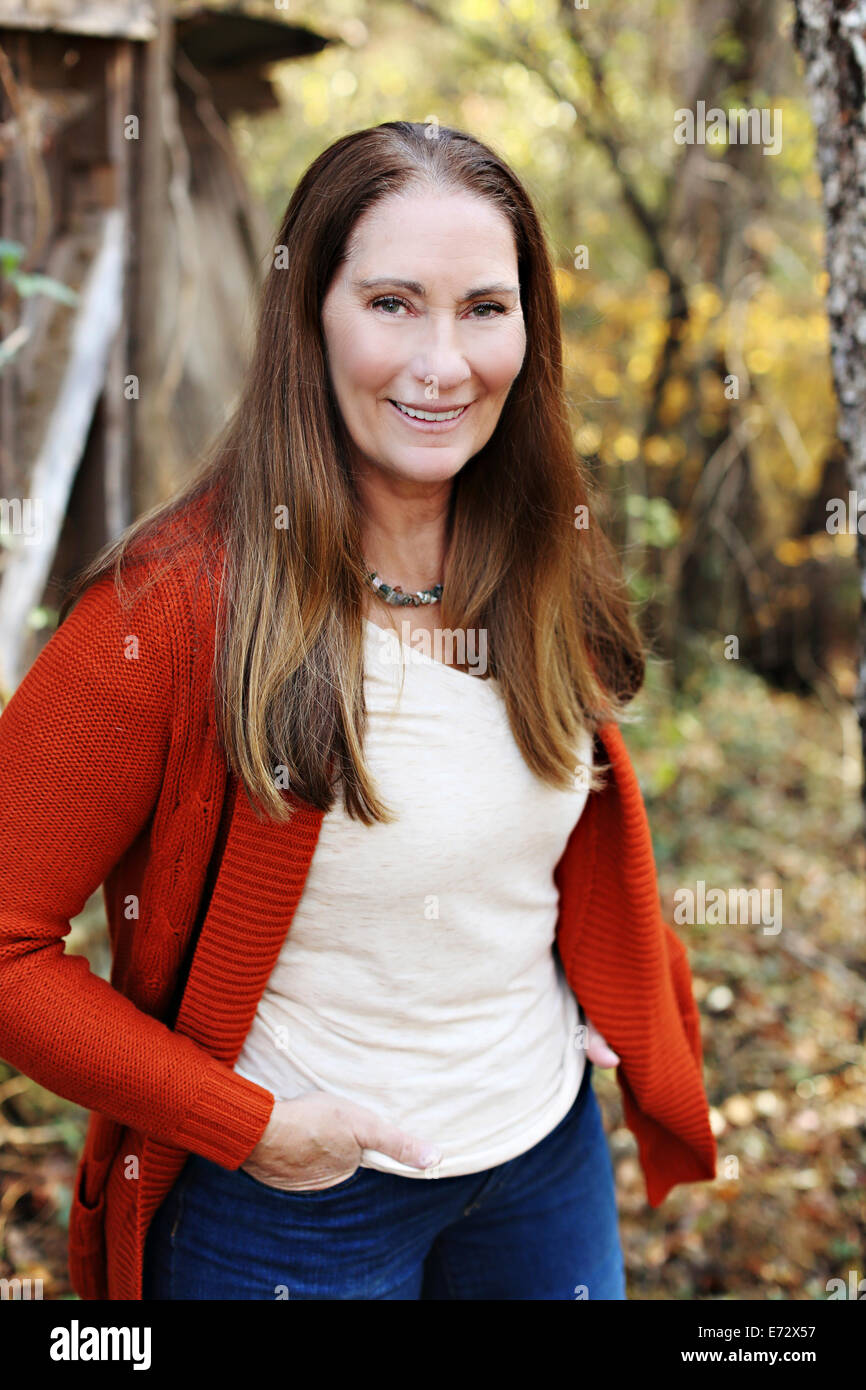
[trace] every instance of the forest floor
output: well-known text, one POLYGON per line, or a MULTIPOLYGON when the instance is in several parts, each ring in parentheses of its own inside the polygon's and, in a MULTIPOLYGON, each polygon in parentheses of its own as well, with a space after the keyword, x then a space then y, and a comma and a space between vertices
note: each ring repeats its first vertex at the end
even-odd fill
POLYGON ((633 1136, 625 1127, 614 1071, 597 1069, 593 1078, 607 1123, 615 1163, 629 1298, 822 1299, 847 1296, 827 1280, 866 1277, 866 989, 866 866, 860 825, 860 785, 856 724, 850 708, 775 690, 723 659, 699 670, 700 687, 673 704, 661 668, 653 668, 634 708, 643 722, 623 728, 642 786, 656 854, 663 913, 687 947, 702 1024, 704 1076, 719 1153, 716 1182, 679 1185, 656 1210, 648 1207, 633 1136), (702 882, 710 889, 767 889, 766 904, 783 910, 756 923, 677 924, 675 893, 702 882))
MULTIPOLYGON (((641 720, 622 727, 643 789, 655 847, 663 912, 687 947, 702 1024, 704 1075, 719 1152, 717 1181, 677 1185, 658 1209, 649 1208, 634 1138, 624 1124, 616 1074, 596 1067, 593 1082, 602 1107, 615 1168, 629 1299, 826 1299, 830 1280, 866 1277, 866 1062, 862 1045, 866 1007, 866 857, 858 829, 860 812, 856 730, 850 708, 780 692, 725 660, 701 663, 695 686, 672 701, 665 670, 651 662, 646 686, 632 708, 641 720), (728 924, 677 924, 674 894, 701 881, 710 889, 765 889, 768 906, 781 889, 782 923, 728 924)), ((88 1116, 0 1063, 0 1277, 42 1278, 44 1298, 73 1298, 66 1267, 66 1235, 73 1177, 88 1116)), ((101 893, 74 923, 68 948, 88 953, 94 968, 108 974, 101 893)))

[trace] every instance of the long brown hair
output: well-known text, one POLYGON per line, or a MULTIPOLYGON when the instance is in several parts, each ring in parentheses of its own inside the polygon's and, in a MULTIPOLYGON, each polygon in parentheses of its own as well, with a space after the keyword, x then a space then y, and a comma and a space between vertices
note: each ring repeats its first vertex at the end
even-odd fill
MULTIPOLYGON (((268 815, 281 820, 292 814, 275 769, 286 769, 290 788, 300 799, 327 812, 343 784, 346 811, 366 823, 393 820, 365 766, 362 601, 364 581, 358 498, 347 461, 346 435, 328 377, 320 309, 358 218, 382 198, 414 188, 465 191, 490 201, 508 218, 514 234, 527 342, 524 360, 490 440, 458 473, 452 486, 441 608, 444 629, 486 629, 489 671, 500 683, 512 731, 527 763, 540 778, 557 787, 574 785, 576 740, 621 713, 643 682, 646 658, 616 554, 602 527, 592 479, 575 449, 563 387, 561 325, 552 264, 538 216, 517 176, 493 151, 470 134, 398 120, 347 135, 319 154, 295 188, 277 235, 277 255, 262 287, 258 333, 239 403, 194 475, 177 494, 141 517, 79 575, 61 616, 89 583, 113 568, 120 588, 130 560, 149 545, 164 566, 171 564, 173 518, 204 516, 201 535, 221 557, 218 626, 213 673, 217 729, 230 766, 268 815), (581 507, 590 524, 578 528, 581 507)), ((597 769, 588 785, 601 786, 597 769)))

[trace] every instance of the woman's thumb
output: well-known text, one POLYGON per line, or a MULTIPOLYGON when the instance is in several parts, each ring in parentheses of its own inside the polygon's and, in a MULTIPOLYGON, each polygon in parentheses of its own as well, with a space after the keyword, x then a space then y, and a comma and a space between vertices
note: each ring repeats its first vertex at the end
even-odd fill
POLYGON ((587 1056, 593 1064, 603 1067, 609 1067, 616 1066, 621 1060, 618 1054, 612 1049, 598 1030, 588 1021, 588 1033, 587 1056))

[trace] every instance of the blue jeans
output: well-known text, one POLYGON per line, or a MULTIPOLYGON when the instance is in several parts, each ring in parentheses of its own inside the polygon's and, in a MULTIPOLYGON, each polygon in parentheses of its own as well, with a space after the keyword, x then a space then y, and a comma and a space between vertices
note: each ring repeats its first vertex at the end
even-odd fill
POLYGON ((143 1299, 314 1300, 518 1300, 626 1299, 611 1159, 587 1060, 580 1090, 568 1114, 544 1139, 513 1159, 478 1173, 424 1180, 362 1167, 337 1185, 317 1191, 285 1193, 258 1181, 241 1169, 229 1170, 193 1154, 150 1224, 145 1249, 143 1299))

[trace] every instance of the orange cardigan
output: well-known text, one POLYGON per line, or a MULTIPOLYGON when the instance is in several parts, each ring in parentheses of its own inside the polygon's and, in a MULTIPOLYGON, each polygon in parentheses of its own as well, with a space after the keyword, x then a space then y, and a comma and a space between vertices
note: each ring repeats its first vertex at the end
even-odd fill
MULTIPOLYGON (((202 548, 193 538, 165 576, 124 608, 109 575, 90 587, 41 652, 0 718, 0 1056, 41 1085, 92 1110, 68 1223, 72 1286, 82 1298, 140 1299, 143 1247, 148 1225, 192 1151, 233 1170, 248 1157, 266 1127, 275 1097, 232 1070, 300 898, 323 816, 285 791, 296 810, 288 825, 258 819, 230 771, 215 734, 210 696, 214 632, 211 590, 203 581, 202 548), (112 950, 111 983, 93 974, 86 959, 63 951, 70 922, 103 884, 112 950)), ((554 874, 561 898, 556 938, 565 973, 583 1008, 621 1058, 617 1073, 626 1121, 636 1138, 650 1205, 657 1206, 676 1183, 715 1178, 716 1151, 702 1079, 700 1026, 685 949, 661 915, 651 840, 639 786, 617 725, 602 728, 595 754, 612 765, 603 790, 591 793, 554 874)))

